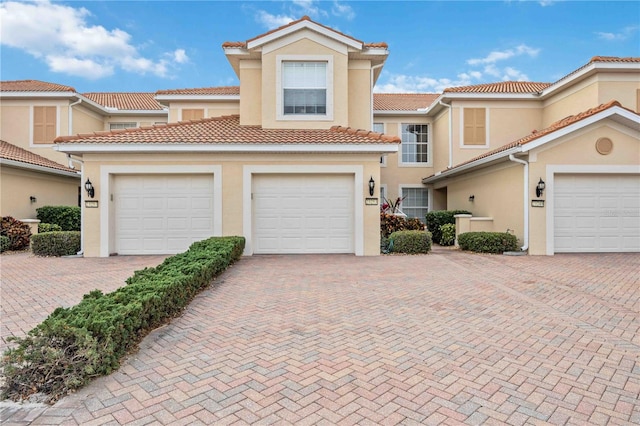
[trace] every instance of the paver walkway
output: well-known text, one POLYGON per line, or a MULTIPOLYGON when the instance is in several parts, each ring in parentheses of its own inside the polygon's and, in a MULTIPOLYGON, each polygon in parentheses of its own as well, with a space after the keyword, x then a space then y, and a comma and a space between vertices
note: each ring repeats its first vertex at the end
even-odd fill
POLYGON ((102 378, 51 407, 31 407, 21 410, 10 404, 0 405, 5 424, 389 424, 640 424, 640 256, 636 254, 562 255, 551 257, 517 257, 474 255, 446 250, 427 256, 386 256, 367 259, 348 256, 257 256, 242 259, 193 301, 182 317, 146 337, 138 352, 125 361, 118 372, 102 378))

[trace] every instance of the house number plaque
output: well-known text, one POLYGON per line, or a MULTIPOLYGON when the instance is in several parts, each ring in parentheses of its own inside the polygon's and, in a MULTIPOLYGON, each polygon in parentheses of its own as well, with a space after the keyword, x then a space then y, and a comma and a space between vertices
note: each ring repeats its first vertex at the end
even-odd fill
POLYGON ((366 198, 365 201, 365 205, 378 205, 378 198, 366 198))
POLYGON ((85 200, 85 207, 88 208, 98 208, 98 203, 100 203, 96 200, 85 200))
POLYGON ((531 206, 534 207, 544 207, 544 200, 531 200, 531 206))

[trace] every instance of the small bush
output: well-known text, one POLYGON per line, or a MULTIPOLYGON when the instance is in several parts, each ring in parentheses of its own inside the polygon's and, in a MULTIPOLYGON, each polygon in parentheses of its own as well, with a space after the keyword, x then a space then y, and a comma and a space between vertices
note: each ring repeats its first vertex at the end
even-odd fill
POLYGON ((75 255, 80 251, 81 243, 81 233, 78 231, 55 231, 51 232, 40 233, 32 236, 32 250, 35 255, 42 256, 62 256, 75 255))
POLYGON ((440 229, 441 236, 440 241, 440 245, 445 246, 452 246, 455 242, 455 233, 456 231, 455 224, 448 223, 441 226, 440 229))
POLYGON ((394 252, 412 254, 427 253, 431 250, 432 240, 431 234, 427 231, 406 230, 408 231, 398 231, 391 234, 389 238, 391 249, 394 252))
POLYGON ((10 239, 7 237, 3 235, 1 235, 0 238, 0 253, 5 251, 9 249, 10 245, 10 239))
POLYGON ((31 232, 29 225, 22 222, 10 216, 2 217, 0 227, 0 235, 7 237, 9 240, 9 250, 21 250, 29 248, 31 232))
POLYGON ((62 227, 60 225, 47 223, 41 223, 39 224, 38 225, 38 233, 42 233, 59 231, 63 231, 62 227))
POLYGON ((80 207, 74 206, 44 206, 36 209, 37 217, 42 223, 55 224, 60 226, 62 231, 80 231, 81 223, 81 211, 80 207))
POLYGON ((413 218, 407 218, 400 216, 383 213, 380 214, 380 232, 382 237, 387 237, 394 232, 406 230, 424 230, 425 228, 424 224, 419 219, 413 218))
POLYGON ((458 235, 458 243, 461 249, 482 253, 502 253, 508 251, 514 251, 518 249, 516 236, 509 233, 491 232, 469 232, 458 235))
POLYGON ((437 211, 431 211, 426 214, 426 226, 428 231, 432 233, 434 241, 439 242, 442 238, 440 227, 446 224, 455 224, 455 215, 460 214, 472 214, 468 211, 464 210, 439 210, 437 211))

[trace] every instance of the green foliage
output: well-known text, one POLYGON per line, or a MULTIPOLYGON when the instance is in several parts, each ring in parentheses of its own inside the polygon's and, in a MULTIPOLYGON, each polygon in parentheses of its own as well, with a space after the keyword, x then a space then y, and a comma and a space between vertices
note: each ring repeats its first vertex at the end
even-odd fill
POLYGON ((389 238, 390 242, 391 251, 401 253, 414 254, 427 253, 431 250, 432 240, 432 235, 427 231, 407 230, 405 231, 398 231, 391 234, 389 238))
POLYGON ((455 224, 455 215, 460 214, 472 214, 468 211, 464 210, 437 210, 435 211, 431 211, 426 214, 426 226, 428 231, 432 233, 434 242, 440 242, 442 238, 442 234, 440 228, 442 225, 449 224, 455 224))
POLYGON ((423 223, 419 219, 413 218, 407 218, 400 216, 382 213, 380 215, 380 232, 382 237, 387 237, 394 232, 405 230, 424 230, 425 228, 423 223))
POLYGON ((35 255, 42 256, 63 256, 74 255, 80 251, 81 243, 81 233, 78 231, 55 231, 36 234, 31 237, 32 243, 32 250, 35 255))
POLYGON ((441 226, 440 229, 441 238, 440 239, 440 245, 445 246, 452 246, 455 242, 455 233, 456 231, 455 224, 448 223, 441 226))
POLYGON ((41 223, 39 224, 38 225, 38 233, 42 233, 59 231, 63 231, 62 227, 60 225, 47 223, 41 223))
POLYGON ((10 245, 10 239, 7 237, 3 235, 1 235, 0 238, 0 253, 5 251, 9 249, 10 245))
POLYGON ((29 225, 22 222, 10 216, 6 216, 1 218, 0 231, 0 235, 7 237, 9 240, 8 250, 21 250, 29 248, 31 232, 29 225))
POLYGON ((45 321, 29 332, 28 337, 12 339, 18 343, 17 348, 5 352, 3 359, 5 382, 1 390, 2 398, 21 400, 36 392, 47 392, 50 403, 88 382, 92 377, 108 374, 117 368, 122 357, 134 348, 147 333, 180 313, 196 294, 209 285, 213 279, 241 256, 246 242, 243 237, 215 237, 192 244, 188 251, 168 258, 158 266, 137 271, 126 281, 126 285, 111 293, 103 294, 98 289, 87 294, 79 304, 70 308, 57 308, 45 321))
POLYGON ((461 249, 475 252, 486 253, 502 253, 506 251, 514 251, 518 249, 517 244, 517 239, 515 235, 509 233, 491 232, 469 232, 458 235, 458 243, 461 249))
POLYGON ((44 223, 60 225, 62 231, 80 231, 81 223, 81 211, 80 207, 74 206, 44 206, 36 209, 37 215, 37 219, 44 223))

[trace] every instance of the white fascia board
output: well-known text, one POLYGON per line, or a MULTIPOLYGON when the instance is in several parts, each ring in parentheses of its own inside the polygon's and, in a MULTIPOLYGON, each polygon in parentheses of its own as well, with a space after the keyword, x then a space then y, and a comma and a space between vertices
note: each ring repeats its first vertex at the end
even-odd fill
POLYGON ((223 47, 223 49, 225 53, 225 55, 244 56, 249 55, 249 53, 246 48, 242 47, 223 47))
POLYGON ((205 153, 209 152, 218 153, 248 153, 252 152, 269 153, 389 153, 398 152, 398 144, 390 144, 231 144, 177 144, 173 143, 153 144, 149 143, 139 144, 130 143, 109 144, 105 143, 93 144, 72 144, 59 143, 53 148, 57 151, 68 153, 130 153, 134 152, 141 153, 194 153, 198 152, 205 153))
POLYGON ((383 115, 387 116, 391 115, 402 116, 409 116, 413 115, 418 116, 422 116, 426 115, 425 110, 373 110, 374 117, 377 115, 383 115))
POLYGON ((6 91, 8 92, 0 92, 0 98, 70 98, 79 97, 78 93, 70 92, 38 92, 18 91, 12 92, 6 91))
POLYGON ((305 28, 312 30, 348 46, 362 51, 363 45, 362 43, 331 30, 310 21, 304 20, 295 24, 274 32, 265 35, 247 43, 247 49, 254 49, 277 39, 305 28))
POLYGON ((442 179, 455 176, 469 170, 494 161, 504 158, 508 158, 509 155, 521 152, 521 148, 520 145, 515 147, 511 148, 477 160, 451 169, 439 172, 432 176, 422 179, 422 183, 425 184, 434 183, 442 179))
POLYGON ((121 115, 132 115, 147 116, 168 115, 168 109, 158 110, 126 110, 112 109, 107 110, 108 115, 114 116, 121 115))
POLYGON ((240 95, 185 95, 175 94, 173 95, 156 95, 155 99, 159 101, 240 101, 240 95))
POLYGON ((597 72, 628 70, 640 72, 640 63, 617 63, 602 62, 598 63, 593 63, 559 80, 550 86, 541 91, 540 97, 545 98, 564 88, 569 85, 571 85, 575 82, 579 81, 588 76, 597 72))
POLYGON ((80 177, 80 172, 75 172, 60 170, 38 165, 8 159, 0 158, 0 165, 9 166, 34 171, 47 173, 57 175, 71 177, 80 177))

